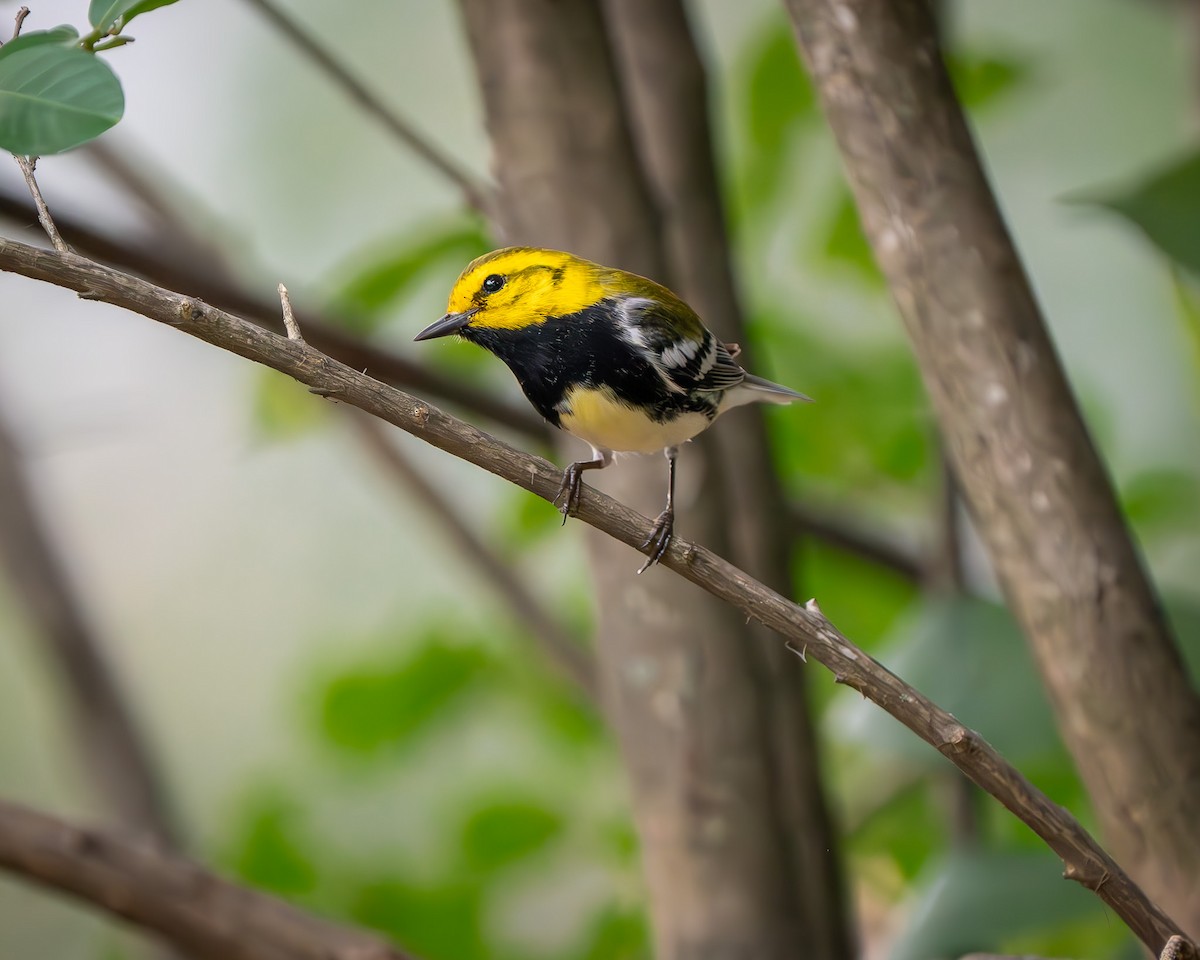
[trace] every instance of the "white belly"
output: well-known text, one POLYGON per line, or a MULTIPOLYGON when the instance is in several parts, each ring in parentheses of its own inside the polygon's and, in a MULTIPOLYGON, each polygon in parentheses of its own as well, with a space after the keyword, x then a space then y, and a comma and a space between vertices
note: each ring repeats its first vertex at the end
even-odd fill
POLYGON ((710 419, 701 413, 687 413, 667 423, 656 422, 637 409, 619 401, 610 390, 576 387, 569 391, 560 405, 560 424, 563 429, 599 449, 621 452, 654 453, 692 439, 710 425, 710 419))

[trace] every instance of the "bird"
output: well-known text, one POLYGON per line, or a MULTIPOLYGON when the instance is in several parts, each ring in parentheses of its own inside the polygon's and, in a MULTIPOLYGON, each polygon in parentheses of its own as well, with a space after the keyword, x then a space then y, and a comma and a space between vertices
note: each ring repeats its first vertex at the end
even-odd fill
POLYGON ((735 360, 740 350, 719 340, 684 301, 654 280, 557 250, 532 247, 504 247, 477 258, 466 266, 450 291, 445 315, 416 334, 416 342, 453 335, 486 349, 509 366, 529 402, 546 421, 591 445, 592 458, 571 463, 564 471, 555 503, 565 520, 576 512, 584 472, 610 466, 615 453, 665 453, 668 462, 667 503, 640 548, 648 555, 638 574, 662 559, 673 537, 676 460, 680 445, 698 436, 724 411, 751 402, 783 404, 812 399, 792 389, 747 373, 735 360))

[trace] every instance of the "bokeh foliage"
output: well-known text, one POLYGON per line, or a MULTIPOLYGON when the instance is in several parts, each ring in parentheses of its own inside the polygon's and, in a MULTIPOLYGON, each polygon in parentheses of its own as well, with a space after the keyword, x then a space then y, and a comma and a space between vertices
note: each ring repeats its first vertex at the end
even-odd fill
MULTIPOLYGON (((213 845, 220 863, 243 880, 329 914, 378 928, 426 960, 634 960, 650 955, 634 833, 620 790, 615 745, 594 707, 539 665, 509 624, 483 626, 464 609, 434 623, 412 622, 400 611, 385 635, 336 637, 339 659, 317 663, 294 681, 297 736, 306 765, 265 769, 231 801, 228 823, 213 845), (380 824, 378 844, 354 846, 339 827, 358 816, 380 824), (530 932, 519 919, 532 914, 545 929, 530 932), (335 797, 312 786, 339 781, 335 797)), ((924 550, 936 520, 942 458, 918 371, 890 314, 885 286, 865 241, 849 191, 834 168, 811 162, 830 142, 783 16, 756 31, 724 83, 735 115, 721 149, 728 207, 747 284, 753 352, 769 376, 801 387, 819 400, 816 412, 778 413, 769 420, 777 465, 790 495, 856 515, 924 550), (778 248, 871 317, 871 336, 854 336, 815 321, 808 306, 767 266, 778 248), (819 203, 801 217, 790 204, 800 176, 819 203)), ((892 960, 916 960, 985 951, 1117 958, 1136 954, 1132 940, 1092 896, 1060 879, 1060 865, 1021 824, 964 784, 942 758, 870 704, 818 674, 814 680, 849 865, 865 913, 888 913, 892 960), (964 832, 949 825, 964 796, 975 817, 964 832)), ((871 653, 989 739, 1057 801, 1089 818, 1087 799, 1058 737, 1033 664, 1010 615, 990 596, 963 596, 912 582, 886 568, 813 539, 796 550, 796 586, 871 653)), ((70 27, 30 34, 0 49, 0 145, 18 153, 56 153, 98 135, 120 119, 124 101, 114 73, 93 51, 164 0, 94 0, 85 37, 70 27), (30 85, 34 66, 57 79, 51 92, 30 85)), ((451 209, 442 216, 372 242, 322 283, 329 312, 357 335, 401 339, 427 321, 409 307, 421 290, 447 287, 462 265, 494 244, 477 217, 451 209)), ((1161 254, 1200 380, 1200 242, 1200 155, 1192 152, 1112 189, 1081 188, 1075 200, 1123 217, 1161 254)), ((1196 473, 1165 465, 1124 478, 1121 495, 1128 516, 1148 546, 1195 534, 1200 523, 1200 485, 1196 473)), ((960 97, 976 116, 1037 93, 1039 66, 998 50, 954 50, 949 62, 960 97)), ((252 412, 260 443, 291 442, 340 422, 295 384, 267 370, 260 377, 252 412)), ((506 560, 521 568, 560 532, 557 513, 532 496, 514 492, 488 534, 506 560)), ((438 343, 424 355, 450 372, 512 390, 500 367, 469 347, 438 343)), ((555 613, 584 639, 591 619, 582 581, 554 595, 555 613)), ((1183 601, 1171 610, 1194 669, 1200 661, 1200 612, 1183 601)))

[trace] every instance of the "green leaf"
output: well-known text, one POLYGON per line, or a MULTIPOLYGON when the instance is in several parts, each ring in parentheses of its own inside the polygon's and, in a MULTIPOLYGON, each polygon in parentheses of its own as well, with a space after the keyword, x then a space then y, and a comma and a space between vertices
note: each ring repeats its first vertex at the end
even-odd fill
POLYGON ((231 862, 233 870, 243 880, 262 889, 293 897, 311 892, 315 887, 317 876, 315 864, 308 851, 308 842, 301 838, 300 814, 295 805, 277 794, 258 798, 252 802, 242 824, 238 827, 231 862))
POLYGON ((175 3, 178 0, 92 0, 89 7, 88 18, 93 27, 103 34, 107 33, 116 25, 118 20, 122 20, 122 28, 137 16, 155 9, 175 3))
POLYGON ((1200 150, 1184 156, 1129 186, 1106 193, 1083 193, 1067 198, 1067 202, 1096 205, 1119 214, 1140 230, 1159 251, 1194 275, 1200 275, 1200 150))
POLYGON ((760 206, 775 195, 780 185, 788 156, 787 146, 792 135, 804 122, 817 116, 815 94, 806 72, 800 63, 793 35, 785 17, 774 16, 749 46, 740 113, 744 119, 746 144, 748 149, 747 167, 741 178, 746 201, 752 206, 760 206))
POLYGON ((1184 471, 1164 468, 1147 470, 1137 474, 1123 484, 1121 494, 1124 511, 1132 523, 1145 527, 1154 526, 1178 530, 1194 522, 1200 514, 1200 480, 1194 475, 1184 471))
POLYGON ((290 440, 311 432, 315 429, 328 423, 331 413, 330 407, 292 378, 269 369, 256 369, 251 408, 255 424, 261 436, 270 440, 290 440))
POLYGON ((603 910, 590 924, 585 948, 578 956, 580 960, 647 960, 651 955, 648 927, 644 913, 640 910, 615 903, 603 910))
POLYGON ((1074 921, 1105 917, 1104 906, 1079 885, 1063 880, 1061 862, 1048 852, 1011 854, 980 852, 952 854, 934 871, 911 911, 909 926, 892 948, 889 960, 931 960, 935 958, 955 958, 974 952, 1004 953, 1005 943, 1011 938, 1074 921))
POLYGON ((480 874, 490 873, 542 849, 562 832, 563 822, 561 817, 535 801, 520 799, 510 799, 493 803, 475 812, 464 825, 461 839, 464 855, 470 868, 480 874))
POLYGON ((945 56, 946 64, 960 102, 968 109, 977 111, 992 104, 1029 79, 1030 70, 1027 63, 1016 58, 950 50, 945 56))
POLYGON ((385 748, 404 748, 413 744, 450 710, 479 677, 488 661, 479 649, 452 646, 434 640, 409 659, 396 664, 369 664, 346 671, 329 682, 324 692, 321 705, 321 729, 331 744, 353 754, 373 754, 385 748))
POLYGON ((885 282, 862 228, 853 196, 843 182, 838 189, 837 201, 824 231, 823 254, 829 261, 851 267, 861 279, 880 289, 884 288, 885 282))
MULTIPOLYGON (((114 125, 123 115, 124 101, 119 81, 105 62, 81 49, 65 46, 57 40, 42 39, 21 46, 0 58, 0 146, 16 155, 38 156, 59 153, 93 139, 114 125)), ((64 35, 55 31, 47 31, 61 39, 64 35)))
POLYGON ((941 852, 945 846, 945 816, 934 798, 930 797, 930 781, 926 778, 894 793, 885 803, 871 810, 849 837, 849 850, 855 857, 884 857, 896 865, 905 880, 910 881, 926 868, 931 857, 941 852))
POLYGON ((492 956, 483 938, 481 893, 477 885, 466 883, 420 886, 401 879, 389 879, 370 884, 359 890, 351 911, 354 919, 393 938, 409 952, 426 960, 482 960, 492 956))
POLYGON ((1191 279, 1176 267, 1171 270, 1172 283, 1176 294, 1179 317, 1191 350, 1193 364, 1200 373, 1200 293, 1196 289, 1195 278, 1191 279))
POLYGON ((0 49, 0 60, 12 55, 18 51, 47 44, 54 44, 71 48, 78 38, 78 32, 71 25, 61 25, 50 30, 25 32, 16 38, 5 43, 0 49))
POLYGON ((425 276, 449 263, 458 272, 470 261, 488 251, 491 245, 482 222, 475 216, 433 226, 415 240, 410 233, 381 251, 377 248, 356 256, 348 278, 333 295, 331 311, 344 317, 347 328, 359 333, 371 333, 386 319, 386 311, 397 308, 425 276))

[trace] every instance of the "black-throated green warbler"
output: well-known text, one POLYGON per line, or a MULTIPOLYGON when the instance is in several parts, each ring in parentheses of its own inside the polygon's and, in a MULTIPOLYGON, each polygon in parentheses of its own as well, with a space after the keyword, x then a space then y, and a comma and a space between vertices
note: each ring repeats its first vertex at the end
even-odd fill
POLYGON ((565 517, 575 512, 583 471, 609 466, 614 452, 665 452, 669 464, 666 506, 642 548, 650 553, 639 574, 662 557, 672 537, 675 466, 678 446, 700 434, 726 409, 752 402, 788 403, 809 398, 788 388, 748 374, 734 361, 734 354, 707 329, 694 311, 668 289, 646 278, 553 250, 512 246, 480 257, 467 266, 450 292, 447 314, 415 336, 418 341, 456 334, 491 351, 509 366, 529 400, 545 420, 592 445, 593 459, 572 463, 565 471, 556 502, 565 517))

